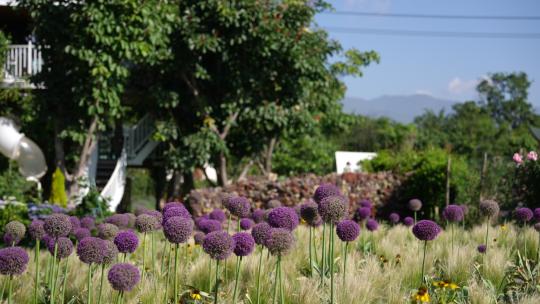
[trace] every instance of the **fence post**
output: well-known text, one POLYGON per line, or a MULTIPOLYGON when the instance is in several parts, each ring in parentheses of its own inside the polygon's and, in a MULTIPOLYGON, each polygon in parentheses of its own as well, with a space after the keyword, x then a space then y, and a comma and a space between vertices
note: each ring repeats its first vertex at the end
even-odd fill
POLYGON ((30 76, 32 75, 32 67, 31 69, 32 61, 32 43, 30 39, 28 42, 28 47, 26 57, 27 55, 27 75, 30 76))

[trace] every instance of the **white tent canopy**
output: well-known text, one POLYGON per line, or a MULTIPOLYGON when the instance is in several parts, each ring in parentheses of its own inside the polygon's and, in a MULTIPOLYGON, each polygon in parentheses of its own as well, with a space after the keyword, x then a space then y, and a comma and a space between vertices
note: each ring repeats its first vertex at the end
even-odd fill
POLYGON ((360 161, 367 160, 374 158, 377 154, 373 152, 357 152, 339 151, 335 151, 336 165, 337 174, 341 174, 345 172, 362 172, 362 168, 358 164, 360 161))

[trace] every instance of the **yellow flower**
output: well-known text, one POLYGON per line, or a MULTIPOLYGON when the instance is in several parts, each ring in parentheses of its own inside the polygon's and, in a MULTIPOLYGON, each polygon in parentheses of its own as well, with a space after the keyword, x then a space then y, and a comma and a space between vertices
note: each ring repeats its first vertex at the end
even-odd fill
POLYGON ((424 287, 422 287, 418 289, 417 293, 413 296, 413 300, 414 300, 421 303, 429 303, 430 301, 430 297, 428 292, 426 288, 424 287))
POLYGON ((190 293, 190 295, 191 299, 196 300, 201 300, 202 298, 202 297, 199 290, 192 290, 190 293))
POLYGON ((506 229, 507 231, 507 226, 504 224, 500 226, 501 230, 505 231, 506 229))
POLYGON ((459 287, 458 285, 454 283, 450 283, 449 286, 450 289, 454 290, 459 288, 459 287))
POLYGON ((306 224, 306 222, 302 217, 300 220, 301 224, 306 224))

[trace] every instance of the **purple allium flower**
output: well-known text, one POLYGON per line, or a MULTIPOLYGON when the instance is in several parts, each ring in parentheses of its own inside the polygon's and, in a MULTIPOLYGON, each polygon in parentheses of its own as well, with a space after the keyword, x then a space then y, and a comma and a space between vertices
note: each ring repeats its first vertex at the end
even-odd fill
POLYGON ((244 232, 239 232, 235 234, 232 237, 235 243, 235 247, 233 251, 234 251, 235 255, 243 257, 248 255, 252 253, 254 249, 255 243, 255 241, 251 234, 244 232))
POLYGON ((419 211, 422 207, 422 201, 419 199, 412 199, 408 202, 408 206, 409 210, 414 211, 414 212, 419 211))
POLYGON ((479 210, 482 215, 486 217, 492 217, 497 216, 500 210, 499 206, 497 202, 493 200, 485 200, 479 203, 479 210))
POLYGON ((91 234, 90 230, 86 228, 81 227, 74 230, 73 234, 78 241, 82 240, 83 238, 91 236, 91 234))
POLYGON ((320 201, 318 209, 320 215, 324 222, 329 223, 337 223, 347 215, 348 209, 348 205, 344 197, 340 196, 329 196, 320 201))
POLYGON ((49 243, 54 242, 54 238, 53 238, 50 236, 46 234, 42 237, 43 244, 44 244, 47 249, 49 244, 49 243))
POLYGON ((56 255, 57 259, 62 259, 66 258, 72 254, 73 250, 73 244, 71 240, 69 238, 65 237, 59 237, 56 241, 53 239, 47 244, 47 248, 50 253, 50 254, 54 256, 55 246, 56 244, 57 250, 56 255))
POLYGON ((75 229, 81 227, 81 223, 78 217, 74 216, 70 216, 69 218, 72 226, 70 233, 73 233, 75 229))
POLYGON ((139 240, 137 236, 133 231, 129 230, 125 230, 117 234, 117 235, 114 239, 114 243, 118 249, 119 253, 134 253, 137 248, 139 244, 139 240))
POLYGON ((430 220, 419 220, 412 230, 413 234, 420 240, 425 241, 430 241, 435 239, 441 231, 441 228, 434 222, 430 220))
POLYGON ((368 208, 370 211, 370 213, 373 206, 371 201, 369 200, 363 200, 359 202, 360 209, 361 208, 368 208))
POLYGON ((101 263, 104 253, 107 249, 105 244, 103 240, 95 237, 87 237, 79 241, 77 248, 77 254, 82 262, 88 264, 97 263, 101 263))
POLYGON ((218 208, 213 209, 209 214, 209 218, 213 220, 216 220, 222 223, 226 220, 227 217, 224 211, 218 208))
POLYGON ((411 217, 405 217, 403 220, 403 224, 408 227, 413 226, 414 224, 414 219, 411 217))
POLYGON ((138 216, 137 217, 135 224, 136 229, 137 228, 139 232, 143 233, 147 233, 152 231, 157 230, 161 227, 160 223, 156 217, 148 214, 142 214, 138 216))
POLYGON ((464 216, 463 211, 463 210, 460 206, 456 205, 450 205, 446 206, 442 213, 443 218, 450 222, 458 222, 462 221, 464 216))
POLYGON ((94 229, 95 227, 95 220, 93 217, 87 216, 85 217, 83 217, 80 221, 81 227, 86 228, 90 230, 94 229))
POLYGON ((368 219, 366 223, 366 228, 367 230, 372 232, 377 230, 379 225, 377 221, 373 219, 368 219))
POLYGON ((391 213, 389 216, 389 220, 393 225, 394 223, 394 225, 399 223, 400 219, 400 218, 399 214, 395 213, 391 213))
POLYGON ((19 247, 7 247, 9 248, 0 249, 0 274, 5 275, 21 275, 26 269, 27 265, 29 261, 29 257, 26 251, 19 247))
POLYGON ((13 244, 17 244, 21 241, 24 236, 26 232, 26 227, 21 222, 17 221, 11 221, 5 225, 4 230, 5 232, 3 237, 4 241, 7 245, 12 246, 13 244))
POLYGON ((199 222, 199 229, 205 233, 207 234, 211 232, 218 231, 222 230, 222 224, 218 221, 216 220, 206 219, 199 222))
POLYGON ((314 201, 308 200, 300 206, 300 215, 301 217, 308 225, 313 226, 320 217, 318 211, 318 205, 314 201))
POLYGON ((299 222, 298 216, 295 211, 295 210, 289 207, 279 207, 271 210, 268 216, 268 221, 269 225, 275 228, 284 228, 290 231, 294 230, 298 226, 299 222))
POLYGON ((535 223, 537 224, 533 224, 535 225, 533 226, 536 231, 539 232, 540 232, 540 223, 535 223))
POLYGON ((136 216, 132 213, 127 213, 123 214, 128 218, 128 224, 127 228, 134 228, 135 226, 136 216))
POLYGON ((140 276, 139 269, 131 264, 125 263, 120 263, 112 266, 108 273, 108 280, 114 290, 125 292, 126 291, 131 291, 140 280, 140 276))
POLYGON ((268 201, 266 207, 267 205, 267 209, 271 209, 281 207, 282 205, 282 204, 279 200, 273 199, 268 201))
POLYGON ((190 218, 191 216, 183 203, 179 202, 169 202, 168 204, 167 202, 163 208, 162 213, 164 214, 168 209, 173 208, 178 208, 185 209, 185 210, 189 215, 190 218))
POLYGON ((487 246, 484 244, 480 244, 482 245, 478 245, 477 250, 479 253, 484 254, 486 252, 487 246))
POLYGON ((204 233, 199 231, 200 232, 196 232, 193 237, 194 239, 194 243, 197 245, 202 245, 203 241, 204 241, 205 235, 204 233))
POLYGON ((352 220, 344 220, 340 222, 339 222, 336 227, 336 233, 340 239, 344 242, 351 242, 355 240, 359 236, 360 232, 360 227, 357 223, 352 220))
POLYGON ((103 223, 98 225, 98 236, 103 239, 108 240, 112 240, 118 234, 119 230, 117 226, 113 224, 107 223, 103 223))
POLYGON ((540 208, 535 208, 533 212, 533 217, 536 222, 540 222, 540 208))
POLYGON ((113 224, 114 225, 121 229, 127 228, 129 224, 129 218, 124 214, 114 214, 105 219, 105 223, 113 224))
POLYGON ((366 207, 362 207, 357 209, 354 216, 355 220, 359 222, 363 221, 367 219, 371 216, 371 208, 366 207))
POLYGON ((252 228, 254 224, 253 220, 249 218, 242 218, 240 221, 240 228, 243 230, 248 230, 252 228))
POLYGON ((177 216, 169 218, 164 224, 163 229, 164 233, 169 242, 176 244, 183 243, 187 242, 191 236, 193 231, 193 225, 194 227, 193 221, 189 218, 177 216))
POLYGON ((265 216, 266 214, 265 210, 261 209, 257 209, 252 212, 252 218, 255 223, 260 223, 264 221, 265 221, 265 216))
POLYGON ((281 228, 272 228, 269 232, 266 241, 265 239, 265 244, 268 249, 272 255, 282 255, 286 254, 290 251, 293 246, 295 241, 293 235, 289 230, 281 228))
POLYGON ((154 230, 158 230, 161 229, 161 224, 163 221, 163 216, 161 212, 156 210, 148 210, 144 213, 153 217, 157 220, 157 225, 154 230))
POLYGON ((43 226, 44 226, 44 222, 42 220, 36 219, 32 221, 32 222, 29 226, 28 230, 31 237, 33 239, 38 241, 41 240, 46 233, 43 226))
POLYGON ((525 223, 529 221, 533 218, 533 214, 532 210, 528 208, 523 207, 515 210, 514 215, 515 219, 520 222, 525 223))
POLYGON ((460 204, 462 205, 458 205, 462 210, 464 216, 468 214, 469 210, 469 207, 465 204, 460 204))
POLYGON ((103 244, 105 248, 104 252, 103 253, 101 261, 98 263, 103 264, 110 264, 115 261, 118 254, 118 250, 116 246, 112 241, 108 240, 103 240, 103 244))
POLYGON ((241 218, 250 216, 250 211, 251 205, 248 199, 244 197, 232 197, 228 199, 227 208, 231 214, 241 218))
POLYGON ((235 245, 235 241, 227 232, 223 231, 215 231, 207 234, 203 242, 203 248, 206 253, 210 255, 211 258, 218 260, 224 260, 228 258, 232 253, 234 249, 235 245))
POLYGON ((252 228, 251 233, 255 241, 258 245, 265 245, 265 242, 268 237, 269 233, 272 228, 271 227, 268 223, 264 222, 257 224, 252 228))
POLYGON ((313 196, 314 201, 318 204, 320 204, 323 199, 330 196, 337 196, 341 195, 341 190, 340 192, 339 188, 332 184, 326 183, 318 186, 313 196))
POLYGON ((68 236, 71 230, 72 226, 69 216, 59 213, 55 213, 47 217, 44 221, 44 229, 48 235, 54 238, 63 237, 68 236))
POLYGON ((139 206, 139 207, 136 208, 134 212, 135 216, 138 217, 140 215, 145 214, 148 210, 147 208, 139 206))
POLYGON ((180 217, 188 219, 192 220, 191 219, 191 215, 187 210, 186 208, 174 207, 166 210, 163 214, 163 223, 164 223, 169 219, 173 217, 180 217))
POLYGON ((194 221, 194 223, 197 229, 201 230, 201 224, 203 221, 204 220, 208 220, 209 218, 208 214, 206 214, 195 218, 194 221))

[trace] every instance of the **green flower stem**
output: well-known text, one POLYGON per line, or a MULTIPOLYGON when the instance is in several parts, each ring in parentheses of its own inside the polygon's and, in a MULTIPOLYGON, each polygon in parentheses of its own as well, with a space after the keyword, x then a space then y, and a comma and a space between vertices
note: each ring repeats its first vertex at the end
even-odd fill
POLYGON ((333 264, 333 256, 331 256, 331 252, 333 244, 333 224, 330 224, 330 228, 328 232, 328 241, 329 239, 328 246, 326 256, 326 261, 327 269, 330 270, 330 265, 333 264))
POLYGON ((87 304, 91 304, 91 295, 92 277, 92 264, 89 264, 88 274, 87 281, 87 286, 88 290, 87 295, 87 304))
POLYGON ((427 241, 424 241, 424 245, 423 256, 422 264, 421 279, 421 286, 424 282, 424 275, 425 263, 426 251, 427 245, 427 241))
POLYGON ((170 257, 171 259, 170 250, 172 248, 169 248, 169 252, 167 258, 167 266, 166 281, 165 288, 164 301, 162 302, 167 303, 168 301, 168 291, 170 278, 171 266, 170 257))
POLYGON ((490 217, 487 217, 486 230, 485 242, 486 248, 486 254, 488 250, 489 245, 488 247, 488 241, 489 229, 490 221, 490 217))
POLYGON ((5 278, 1 283, 2 287, 0 290, 0 302, 3 299, 6 285, 7 285, 7 282, 5 282, 5 278))
POLYGON ((219 281, 219 260, 216 260, 216 265, 215 282, 216 280, 215 287, 214 304, 216 304, 218 303, 218 299, 219 281))
POLYGON ((104 278, 104 274, 105 264, 102 264, 101 267, 101 274, 100 283, 98 291, 98 304, 102 303, 101 302, 102 294, 102 289, 104 278))
POLYGON ((36 240, 35 253, 35 263, 36 267, 35 274, 35 282, 33 298, 33 303, 36 304, 38 303, 38 299, 39 279, 39 272, 40 260, 39 262, 40 254, 40 240, 36 240))
POLYGON ((284 295, 284 291, 282 273, 281 256, 282 255, 278 256, 278 262, 279 268, 278 266, 279 276, 279 280, 280 296, 280 300, 281 298, 280 304, 285 304, 284 295))
POLYGON ((342 288, 345 293, 346 287, 346 274, 347 260, 348 248, 349 242, 345 242, 344 256, 343 267, 343 277, 342 284, 343 284, 342 288))
POLYGON ((54 304, 55 302, 55 295, 57 278, 58 272, 57 274, 57 269, 59 265, 57 265, 57 257, 58 243, 59 242, 55 241, 54 252, 53 259, 52 274, 51 284, 52 282, 50 300, 50 304, 54 304))
POLYGON ((144 279, 145 272, 145 268, 146 252, 146 231, 143 235, 142 249, 143 253, 142 266, 142 279, 144 279))
POLYGON ((314 275, 313 274, 313 270, 312 253, 312 245, 313 233, 313 229, 310 225, 309 230, 309 258, 310 272, 310 276, 314 275))
POLYGON ((414 224, 418 223, 417 222, 417 211, 414 211, 414 224))
POLYGON ((65 265, 63 281, 62 288, 62 297, 61 295, 62 304, 65 302, 65 294, 68 277, 69 261, 70 260, 66 259, 66 265, 65 265))
POLYGON ((330 225, 330 265, 329 263, 330 269, 330 277, 331 281, 330 286, 330 304, 334 304, 334 261, 333 263, 334 257, 334 225, 332 222, 330 225))
POLYGON ((326 227, 326 223, 323 223, 322 240, 322 244, 321 249, 322 247, 321 258, 320 278, 320 282, 321 286, 324 282, 325 270, 325 241, 326 227))
POLYGON ((168 245, 171 243, 167 242, 164 242, 163 251, 162 250, 163 254, 161 261, 161 265, 160 270, 161 268, 161 274, 163 274, 165 269, 164 270, 165 262, 165 256, 168 252, 170 249, 168 251, 168 245))
POLYGON ((454 253, 454 225, 452 222, 451 227, 451 244, 452 256, 454 253))
POLYGON ((174 303, 178 303, 178 279, 177 275, 178 265, 178 253, 179 245, 177 244, 175 244, 175 253, 174 260, 175 258, 174 265, 174 280, 173 278, 174 286, 174 303))
MULTIPOLYGON (((209 277, 208 282, 208 291, 211 291, 212 285, 212 277, 209 277)), ((208 266, 209 264, 208 270, 208 274, 211 274, 212 272, 212 260, 209 260, 208 266)))
POLYGON ((273 299, 272 303, 275 304, 276 302, 277 293, 278 287, 279 267, 279 261, 280 263, 279 255, 276 263, 274 279, 273 294, 273 299))
POLYGON ((154 271, 155 263, 155 233, 151 233, 151 249, 152 259, 152 263, 151 267, 152 271, 154 271))
POLYGON ((11 304, 12 302, 12 287, 13 275, 10 275, 8 281, 8 304, 11 304))
POLYGON ((238 286, 240 270, 242 258, 243 257, 239 256, 237 258, 236 272, 235 277, 235 283, 233 295, 233 303, 236 303, 237 298, 238 286))
POLYGON ((537 253, 536 257, 537 259, 537 263, 540 262, 540 232, 539 234, 539 238, 537 248, 537 253))
POLYGON ((240 222, 240 218, 238 218, 237 227, 237 232, 240 232, 241 230, 240 222))
POLYGON ((262 264, 262 259, 263 255, 264 247, 261 246, 259 257, 258 271, 257 273, 256 290, 257 304, 260 304, 260 279, 262 264))

